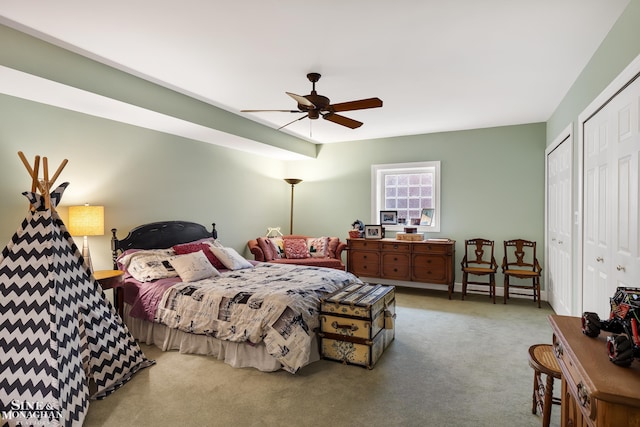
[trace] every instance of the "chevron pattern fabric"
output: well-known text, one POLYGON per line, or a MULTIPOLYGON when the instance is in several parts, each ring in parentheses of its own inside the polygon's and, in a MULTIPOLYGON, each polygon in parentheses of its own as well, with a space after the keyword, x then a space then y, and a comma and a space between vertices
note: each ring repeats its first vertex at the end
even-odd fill
MULTIPOLYGON (((146 358, 98 284, 84 267, 82 255, 55 210, 45 208, 43 196, 35 193, 23 193, 30 201, 32 208, 2 253, 0 260, 0 348, 0 408, 3 426, 50 425, 81 425, 86 415, 90 399, 104 398, 128 381, 135 372, 154 363, 146 358)), ((51 206, 56 207, 68 183, 64 183, 51 194, 51 206)))

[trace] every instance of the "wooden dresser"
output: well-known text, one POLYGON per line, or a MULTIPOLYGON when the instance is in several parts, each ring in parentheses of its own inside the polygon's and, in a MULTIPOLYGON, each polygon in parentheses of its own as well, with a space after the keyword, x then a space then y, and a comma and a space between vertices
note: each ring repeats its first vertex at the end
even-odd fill
POLYGON ((561 423, 562 427, 594 426, 603 427, 640 426, 640 361, 635 360, 629 368, 620 367, 609 361, 606 340, 607 332, 602 332, 598 338, 589 338, 581 333, 581 319, 577 317, 550 315, 549 320, 553 330, 553 347, 562 372, 562 392, 561 423))
POLYGON ((392 239, 383 239, 379 240, 356 238, 347 240, 348 253, 347 258, 347 270, 360 277, 389 279, 389 280, 418 282, 447 285, 450 299, 453 290, 455 275, 454 263, 455 257, 455 241, 451 240, 425 241, 408 241, 392 239))

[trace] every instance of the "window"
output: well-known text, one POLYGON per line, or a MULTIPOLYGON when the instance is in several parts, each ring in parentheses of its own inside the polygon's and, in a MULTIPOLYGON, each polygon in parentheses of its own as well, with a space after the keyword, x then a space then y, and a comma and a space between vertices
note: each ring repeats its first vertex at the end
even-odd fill
POLYGON ((380 211, 397 211, 398 225, 385 225, 386 229, 392 231, 402 231, 407 226, 417 226, 419 232, 440 232, 440 162, 435 160, 430 162, 372 165, 372 224, 380 224, 380 211))

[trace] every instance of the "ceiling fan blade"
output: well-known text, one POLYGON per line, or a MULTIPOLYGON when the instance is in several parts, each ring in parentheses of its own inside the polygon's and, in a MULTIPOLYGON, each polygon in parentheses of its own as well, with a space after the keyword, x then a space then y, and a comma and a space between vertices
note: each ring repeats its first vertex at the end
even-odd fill
POLYGON ((291 124, 301 120, 309 116, 308 115, 308 114, 305 115, 288 123, 278 128, 277 130, 280 130, 287 126, 289 126, 291 124))
POLYGON ((357 110, 365 109, 382 107, 383 103, 379 98, 370 98, 341 103, 333 104, 329 106, 330 110, 337 112, 357 110))
POLYGON ((298 104, 306 106, 312 108, 316 108, 316 107, 313 103, 303 96, 302 96, 288 92, 284 92, 288 95, 294 99, 298 104))
POLYGON ((240 112, 247 112, 251 113, 260 112, 283 112, 298 113, 302 113, 302 111, 298 110, 240 110, 240 112))
POLYGON ((323 118, 330 121, 343 126, 353 129, 360 127, 364 123, 333 113, 328 113, 323 115, 323 118))

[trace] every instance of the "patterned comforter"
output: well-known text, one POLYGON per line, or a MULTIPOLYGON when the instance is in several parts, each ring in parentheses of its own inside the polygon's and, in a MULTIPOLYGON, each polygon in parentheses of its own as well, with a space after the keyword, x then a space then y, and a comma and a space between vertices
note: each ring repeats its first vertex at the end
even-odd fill
POLYGON ((352 283, 362 283, 356 276, 340 270, 296 265, 262 263, 252 268, 225 272, 219 277, 188 283, 178 283, 165 292, 157 310, 155 321, 186 332, 212 336, 222 340, 255 344, 263 341, 269 353, 277 359, 286 371, 293 373, 308 363, 313 333, 319 326, 319 301, 321 297, 352 283))

